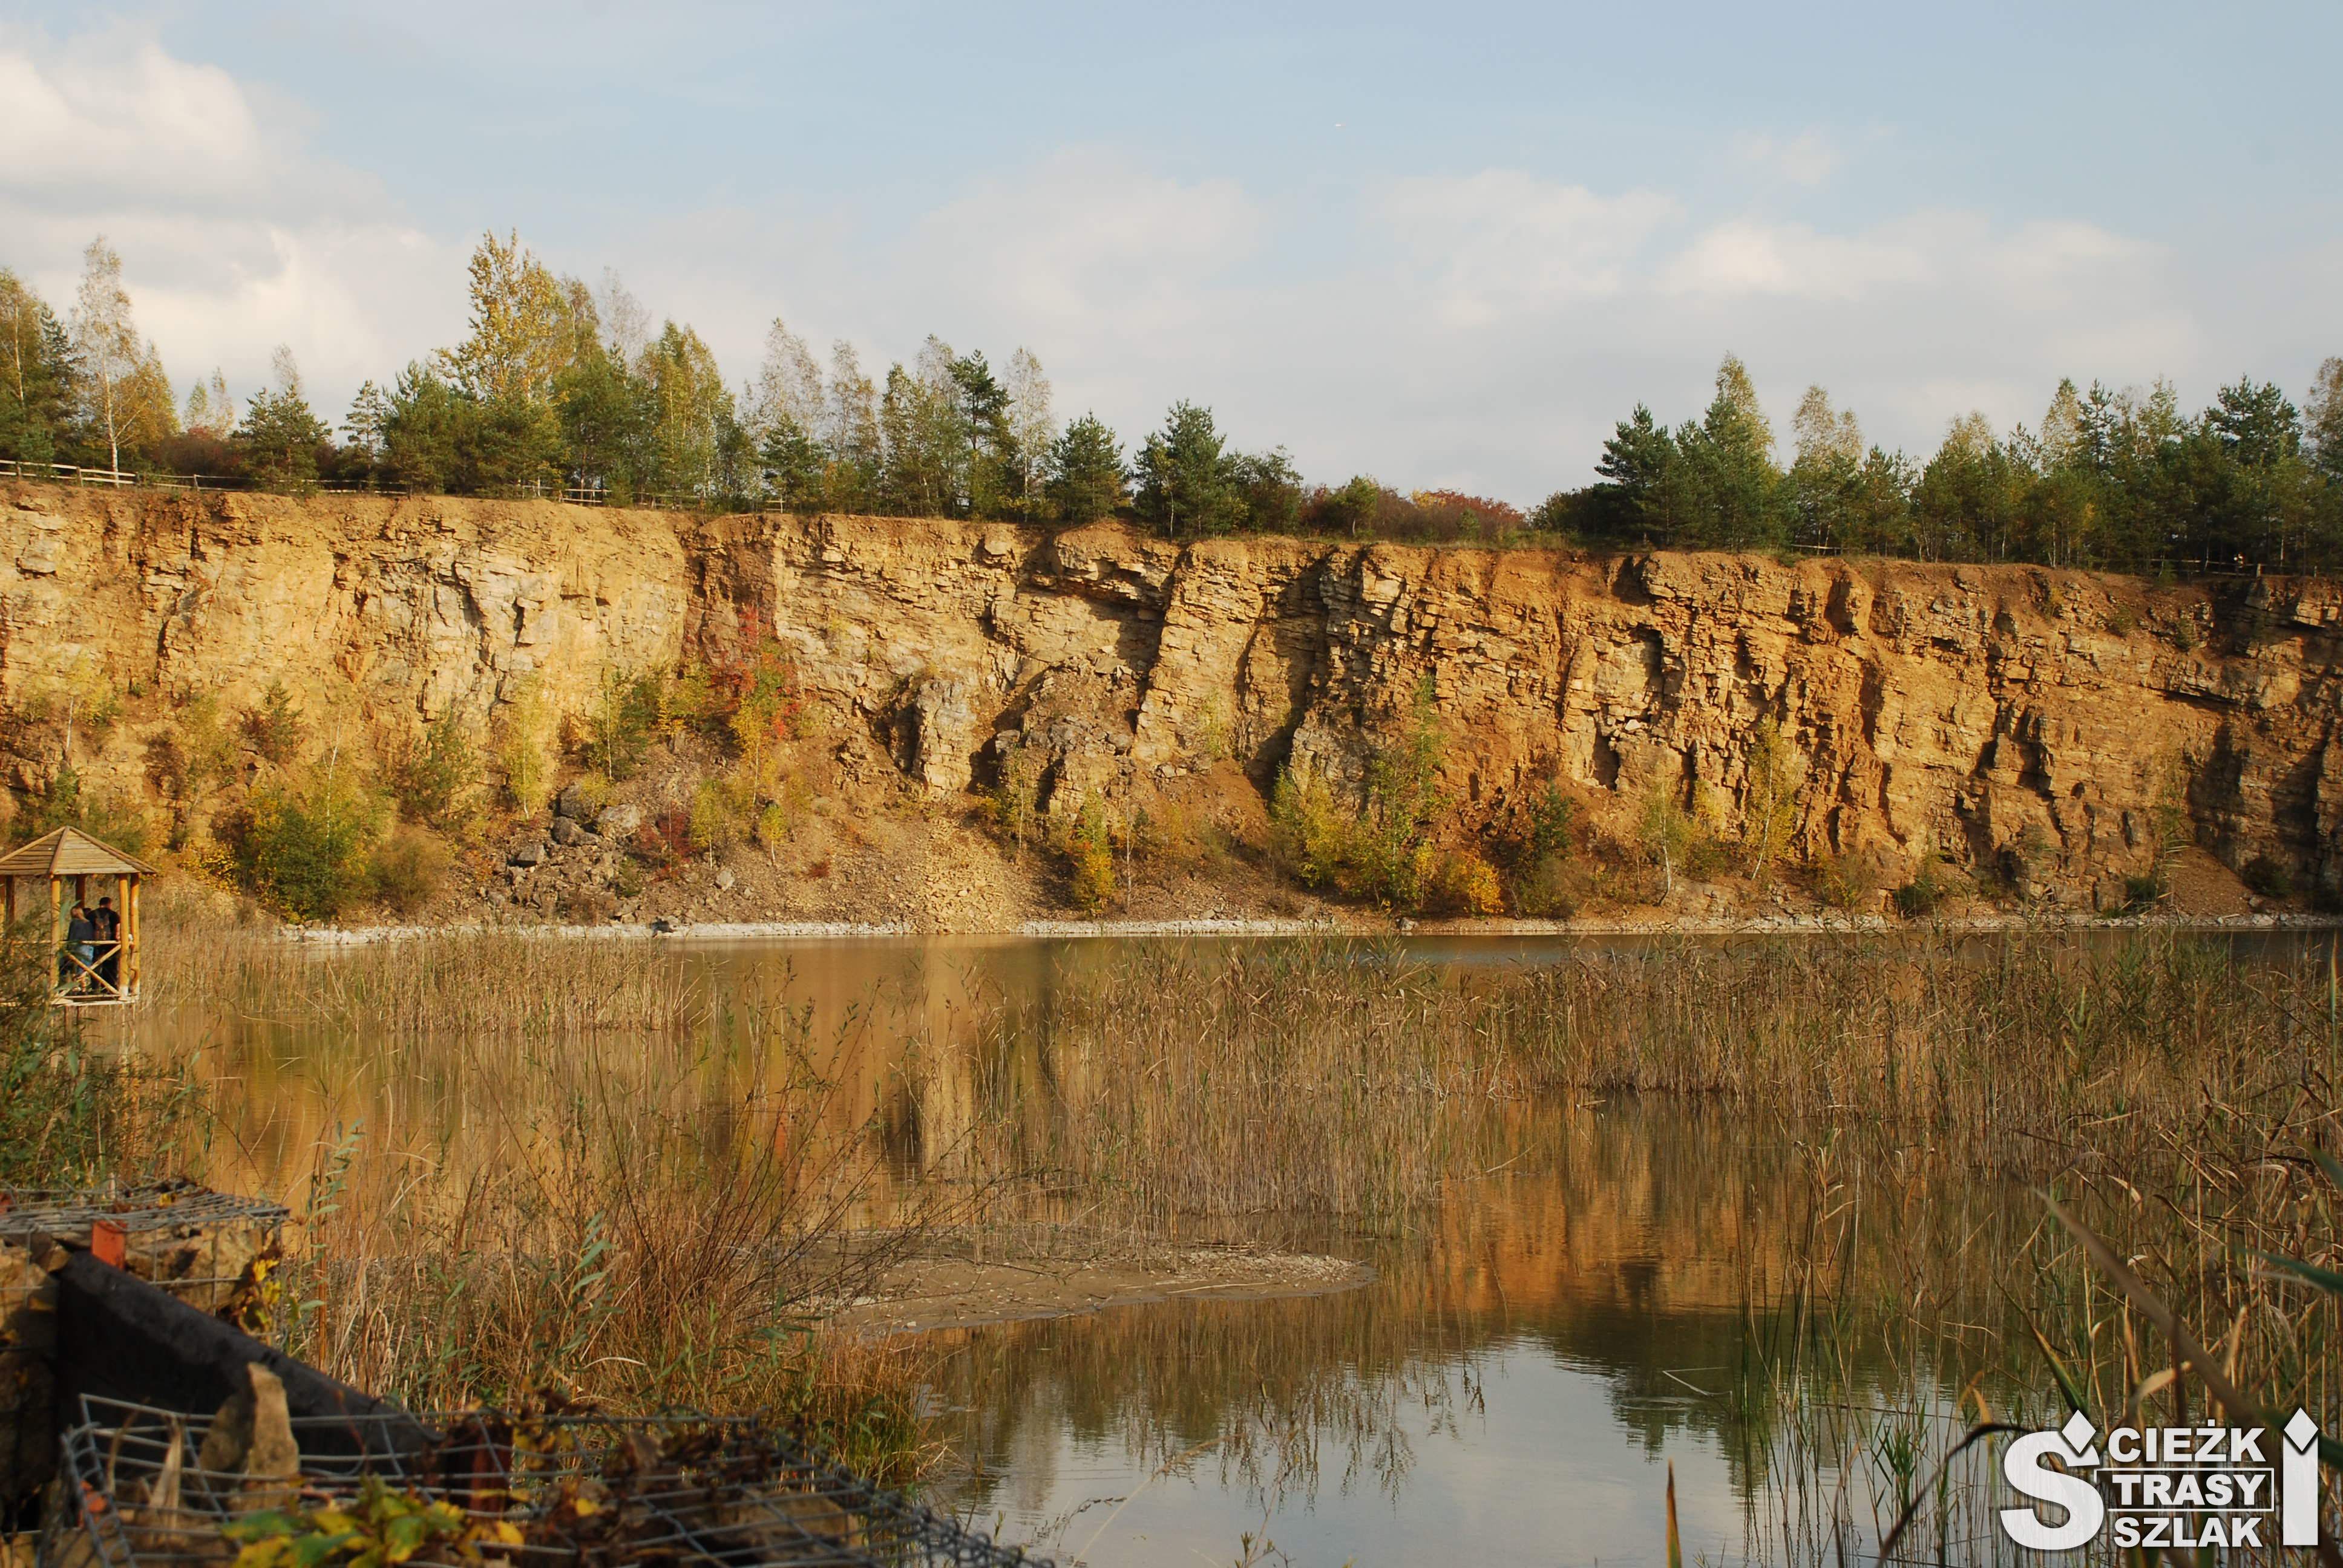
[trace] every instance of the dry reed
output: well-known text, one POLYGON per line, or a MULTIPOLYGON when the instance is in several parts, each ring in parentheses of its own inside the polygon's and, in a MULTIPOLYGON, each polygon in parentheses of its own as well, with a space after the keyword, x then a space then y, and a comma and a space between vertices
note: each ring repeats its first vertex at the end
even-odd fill
POLYGON ((795 1329, 906 1234, 895 1222, 1000 1216, 1003 1194, 1043 1189, 1141 1234, 1243 1216, 1247 1228, 1321 1219, 1391 1234, 1430 1224, 1448 1187, 1503 1167, 1522 1151, 1508 1107, 1536 1099, 1692 1098, 1819 1149, 1814 1214, 1837 1215, 1858 1190, 1898 1221, 1860 1246, 1822 1219, 1753 1283, 1743 1366, 1730 1396, 1749 1414, 1751 1468, 1791 1488, 1765 1538, 1794 1556, 1841 1546, 1863 1509, 1872 1540, 1905 1507, 1949 1545, 1969 1532, 1974 1486, 1928 1488, 1960 1427, 1942 1392, 1983 1375, 2006 1404, 2066 1382, 2098 1412, 2178 1413, 2186 1379, 2138 1396, 2159 1352, 2061 1231, 1946 1215, 1931 1183, 1950 1171, 2053 1187, 2118 1243, 2268 1405, 2343 1416, 2335 1301, 2244 1261, 2254 1249, 2335 1266, 2337 1199, 2305 1156, 2339 1148, 2335 1087, 2343 1045, 2331 950, 2129 931, 2105 935, 1805 939, 1588 947, 1541 966, 1438 967, 1390 947, 1342 942, 1130 945, 985 1009, 973 1033, 898 1050, 888 1097, 842 1102, 844 1041, 818 1042, 789 997, 725 989, 653 945, 452 936, 327 952, 230 932, 159 975, 167 1004, 328 1029, 415 1072, 421 1041, 444 1041, 432 1094, 468 1096, 462 1121, 493 1146, 455 1152, 445 1131, 372 1126, 347 1159, 323 1161, 308 1216, 320 1253, 308 1342, 343 1374, 430 1401, 515 1390, 552 1375, 621 1402, 796 1400, 877 1452, 911 1447, 906 1374, 795 1329), (1943 1374, 1883 1390, 1882 1357, 1943 1374), (1796 1490, 1854 1465, 1876 1485, 1796 1490), (956 1181, 896 1182, 899 1167, 956 1181))

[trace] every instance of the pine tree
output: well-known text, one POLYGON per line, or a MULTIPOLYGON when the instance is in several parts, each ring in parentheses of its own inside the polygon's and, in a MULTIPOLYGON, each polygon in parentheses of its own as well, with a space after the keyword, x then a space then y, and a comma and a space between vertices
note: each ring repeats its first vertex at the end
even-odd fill
POLYGON ((1128 483, 1119 442, 1111 429, 1091 413, 1072 421, 1050 450, 1047 487, 1055 516, 1078 526, 1114 516, 1128 500, 1128 483))
POLYGON ((74 358, 65 327, 40 297, 10 271, 0 268, 0 457, 35 463, 57 461, 68 441, 75 392, 74 358))
POLYGON ((1228 470, 1224 444, 1209 409, 1182 400, 1172 406, 1162 430, 1149 437, 1136 463, 1138 481, 1137 510, 1142 518, 1172 537, 1217 534, 1231 531, 1242 518, 1243 503, 1228 470))
POLYGON ((235 438, 255 479, 265 487, 300 491, 314 485, 317 476, 317 448, 331 438, 327 427, 316 417, 307 401, 298 369, 289 347, 280 344, 271 359, 277 387, 258 393, 250 400, 235 438))

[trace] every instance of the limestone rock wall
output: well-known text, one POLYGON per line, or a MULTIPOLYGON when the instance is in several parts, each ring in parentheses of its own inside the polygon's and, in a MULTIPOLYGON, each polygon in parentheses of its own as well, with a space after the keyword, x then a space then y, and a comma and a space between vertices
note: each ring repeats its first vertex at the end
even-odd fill
MULTIPOLYGON (((1795 838, 1805 851, 2004 859, 2041 890, 2080 900, 2143 868, 2175 823, 2235 867, 2265 853, 2333 885, 2343 874, 2343 752, 2336 742, 2343 587, 2259 578, 2175 588, 2040 568, 1659 553, 1627 558, 1262 539, 1170 543, 1110 525, 1050 534, 980 522, 767 516, 725 518, 446 498, 203 497, 21 486, 0 491, 0 693, 13 716, 103 682, 147 698, 155 714, 203 691, 238 707, 280 678, 353 732, 397 733, 449 710, 483 726, 528 678, 566 710, 581 712, 607 670, 670 665, 694 649, 769 634, 792 648, 804 680, 840 716, 846 780, 891 774, 943 797, 994 781, 1016 758, 1050 807, 1151 789, 1231 760, 1263 787, 1296 759, 1355 789, 1379 743, 1427 681, 1447 739, 1443 779, 1465 831, 1555 779, 1624 832, 1655 790, 1732 827, 1762 725, 1776 729, 1799 782, 1795 838)), ((0 739, 17 788, 35 786, 55 757, 15 723, 0 739)), ((87 767, 136 779, 139 736, 126 725, 87 767)))

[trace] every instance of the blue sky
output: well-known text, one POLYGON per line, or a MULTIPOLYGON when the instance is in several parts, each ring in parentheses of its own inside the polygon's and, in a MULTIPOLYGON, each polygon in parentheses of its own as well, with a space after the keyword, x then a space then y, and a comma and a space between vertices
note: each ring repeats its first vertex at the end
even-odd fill
POLYGON ((216 365, 250 391, 279 340, 293 347, 322 406, 461 333, 463 256, 481 228, 514 226, 557 267, 595 280, 613 267, 653 311, 697 325, 737 382, 753 375, 775 313, 818 343, 846 337, 880 367, 934 334, 1001 361, 1021 342, 1051 370, 1061 414, 1093 407, 1133 437, 1176 396, 1210 403, 1243 446, 1287 445, 1312 477, 1473 487, 1525 502, 1587 477, 1609 424, 1640 398, 1673 418, 1696 413, 1720 353, 1742 353, 1781 427, 1807 383, 1824 384, 1876 440, 1925 451, 1956 413, 2034 420, 2061 374, 2125 384, 2169 374, 2192 407, 2243 371, 2298 389, 2343 345, 2343 189, 2328 108, 2343 5, 2011 7, 1485 6, 637 6, 0 5, 0 256, 62 301, 90 233, 115 239, 145 323, 182 385, 216 365))

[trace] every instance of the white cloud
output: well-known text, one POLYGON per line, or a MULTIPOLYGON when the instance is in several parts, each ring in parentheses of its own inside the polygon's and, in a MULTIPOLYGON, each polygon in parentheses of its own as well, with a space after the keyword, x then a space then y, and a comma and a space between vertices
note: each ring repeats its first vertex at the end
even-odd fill
POLYGON ((1195 327, 1204 290, 1251 258, 1267 226, 1267 214, 1232 179, 1184 183, 1150 172, 1127 156, 1101 148, 1064 149, 1011 177, 986 181, 920 219, 905 259, 911 273, 931 283, 945 300, 984 313, 1013 315, 1035 333, 1105 331, 1141 339, 1195 327))
POLYGON ((1736 219, 1707 229, 1671 261, 1661 276, 1661 287, 1668 293, 1718 297, 1776 295, 1815 298, 1853 298, 1879 285, 1926 282, 1933 273, 1932 256, 1906 236, 1836 236, 1820 234, 1802 224, 1770 225, 1736 219))
POLYGON ((1743 132, 1735 137, 1731 145, 1734 160, 1744 166, 1801 186, 1817 186, 1827 181, 1843 162, 1843 156, 1830 138, 1818 129, 1809 129, 1786 138, 1761 133, 1743 132))
POLYGON ((1555 184, 1516 170, 1489 170, 1462 179, 1414 178, 1401 181, 1383 196, 1379 207, 1406 256, 1428 279, 1443 320, 1458 327, 1489 326, 1513 313, 1544 311, 1574 298, 1612 294, 1622 286, 1628 267, 1655 232, 1679 214, 1673 198, 1640 190, 1605 197, 1583 186, 1555 184))
POLYGON ((148 35, 114 27, 57 43, 25 30, 0 30, 0 143, 12 150, 0 179, 0 263, 18 266, 62 313, 71 302, 85 244, 102 232, 121 256, 136 319, 183 387, 219 366, 243 394, 264 385, 270 351, 280 342, 293 347, 321 414, 332 418, 360 379, 385 377, 460 324, 462 245, 436 241, 413 226, 373 216, 387 206, 371 177, 303 154, 295 136, 266 125, 250 96, 225 70, 172 58, 148 35))
POLYGON ((8 181, 18 188, 71 191, 96 189, 180 203, 253 191, 269 163, 256 121, 233 78, 216 67, 183 62, 166 55, 152 38, 109 29, 51 47, 31 34, 0 34, 0 144, 10 147, 8 181))

